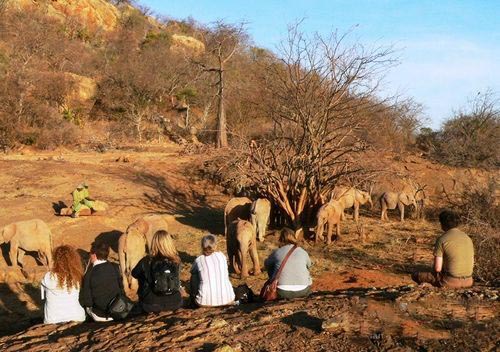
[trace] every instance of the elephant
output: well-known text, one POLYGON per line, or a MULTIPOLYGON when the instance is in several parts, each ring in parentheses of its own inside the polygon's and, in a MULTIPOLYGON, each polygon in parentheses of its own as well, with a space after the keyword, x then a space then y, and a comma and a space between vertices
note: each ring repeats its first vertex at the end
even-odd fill
POLYGON ((412 204, 417 210, 418 208, 413 190, 408 189, 400 192, 385 192, 381 195, 380 199, 381 211, 381 221, 388 220, 387 210, 390 209, 391 210, 397 207, 400 213, 400 221, 403 222, 404 220, 404 207, 412 204))
POLYGON ((240 274, 241 278, 249 277, 249 273, 247 261, 247 253, 249 253, 253 263, 253 274, 257 275, 261 273, 257 249, 256 236, 254 228, 250 222, 245 220, 237 219, 230 224, 227 236, 227 251, 230 265, 235 273, 240 274))
POLYGON ((417 206, 415 214, 415 218, 418 219, 424 219, 425 217, 425 208, 428 202, 428 200, 425 191, 426 186, 425 184, 422 188, 419 184, 419 188, 416 190, 415 194, 415 198, 417 206))
POLYGON ((270 215, 271 209, 271 204, 269 200, 264 198, 260 198, 252 203, 251 208, 251 212, 250 216, 252 225, 253 225, 257 235, 258 241, 263 242, 266 235, 266 231, 270 215))
POLYGON ((148 246, 146 236, 139 231, 138 227, 134 226, 130 226, 125 233, 120 236, 118 243, 118 251, 120 267, 125 288, 136 289, 138 288, 138 281, 131 276, 131 272, 140 260, 146 255, 148 246))
POLYGON ((341 187, 336 189, 334 195, 334 199, 340 201, 344 209, 342 213, 342 220, 346 219, 345 218, 344 210, 348 208, 354 207, 353 219, 358 223, 359 217, 359 210, 360 206, 369 203, 371 208, 373 208, 373 204, 371 194, 372 189, 368 192, 357 189, 353 187, 348 188, 346 187, 341 187))
POLYGON ((161 215, 147 215, 136 220, 127 228, 126 233, 128 233, 132 231, 136 231, 145 236, 147 243, 147 247, 149 250, 151 243, 152 237, 157 231, 161 230, 168 231, 168 224, 165 218, 161 215))
POLYGON ((333 230, 333 226, 336 225, 336 235, 338 239, 340 236, 340 225, 342 218, 343 206, 341 202, 337 200, 332 200, 320 207, 317 213, 317 222, 315 238, 316 243, 323 239, 323 234, 326 223, 327 225, 327 244, 329 245, 331 242, 332 234, 333 230))
POLYGON ((10 250, 9 255, 12 266, 17 267, 19 261, 19 264, 23 265, 23 259, 25 252, 30 251, 38 252, 39 259, 45 259, 46 264, 50 269, 52 266, 52 234, 50 229, 44 221, 39 219, 31 219, 33 220, 20 221, 4 226, 0 231, 4 243, 10 242, 10 250))
POLYGON ((237 197, 230 199, 226 206, 224 210, 224 216, 225 234, 227 237, 228 228, 232 222, 238 218, 244 220, 250 220, 250 213, 252 202, 249 198, 245 197, 237 197))

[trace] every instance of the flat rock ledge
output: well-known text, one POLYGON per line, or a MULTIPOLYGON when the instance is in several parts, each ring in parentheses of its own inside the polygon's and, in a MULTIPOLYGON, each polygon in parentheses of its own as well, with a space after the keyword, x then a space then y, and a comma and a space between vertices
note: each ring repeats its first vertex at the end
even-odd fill
POLYGON ((276 302, 265 304, 257 303, 221 308, 183 309, 176 312, 169 312, 139 316, 123 322, 101 323, 88 322, 51 325, 38 324, 14 335, 0 337, 0 350, 5 351, 161 351, 351 351, 377 351, 381 350, 400 351, 427 350, 454 351, 466 346, 472 350, 493 350, 499 339, 500 324, 497 317, 499 312, 498 289, 488 291, 490 298, 479 299, 471 290, 455 291, 451 298, 448 292, 427 288, 403 286, 398 288, 351 290, 344 290, 331 293, 315 293, 310 298, 276 302), (444 314, 441 320, 438 313, 433 317, 425 316, 419 308, 435 303, 439 305, 440 300, 453 301, 451 310, 464 306, 467 312, 473 304, 492 312, 478 318, 477 314, 444 314))

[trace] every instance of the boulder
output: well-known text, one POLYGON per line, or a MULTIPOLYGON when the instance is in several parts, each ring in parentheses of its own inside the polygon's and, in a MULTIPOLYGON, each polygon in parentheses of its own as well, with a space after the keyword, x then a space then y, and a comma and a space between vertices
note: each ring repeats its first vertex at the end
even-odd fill
POLYGON ((66 79, 72 87, 69 94, 66 95, 65 100, 65 105, 72 110, 76 110, 85 114, 88 114, 92 108, 94 104, 97 90, 97 84, 95 80, 91 78, 79 75, 73 73, 65 72, 64 75, 66 79))
POLYGON ((205 47, 204 43, 197 39, 193 37, 184 35, 176 34, 172 34, 172 41, 171 50, 175 52, 184 53, 193 55, 197 55, 201 54, 205 51, 205 47))

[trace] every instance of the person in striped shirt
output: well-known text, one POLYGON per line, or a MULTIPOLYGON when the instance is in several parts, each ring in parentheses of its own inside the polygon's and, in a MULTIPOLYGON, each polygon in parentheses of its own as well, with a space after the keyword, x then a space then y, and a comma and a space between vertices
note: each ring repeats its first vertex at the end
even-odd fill
POLYGON ((222 252, 216 250, 217 243, 215 235, 209 234, 202 238, 201 243, 202 255, 196 258, 191 269, 191 276, 190 287, 191 299, 194 304, 198 306, 222 306, 234 304, 235 294, 229 278, 227 258, 222 252))

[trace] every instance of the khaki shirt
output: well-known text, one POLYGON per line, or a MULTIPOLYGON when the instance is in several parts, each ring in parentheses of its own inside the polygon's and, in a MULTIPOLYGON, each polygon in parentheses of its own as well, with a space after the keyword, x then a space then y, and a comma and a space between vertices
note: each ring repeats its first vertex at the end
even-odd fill
POLYGON ((442 235, 436 241, 434 249, 434 257, 443 257, 443 268, 442 272, 449 274, 454 277, 468 277, 472 275, 474 262, 474 248, 471 238, 466 234, 457 228, 453 228, 442 235))

